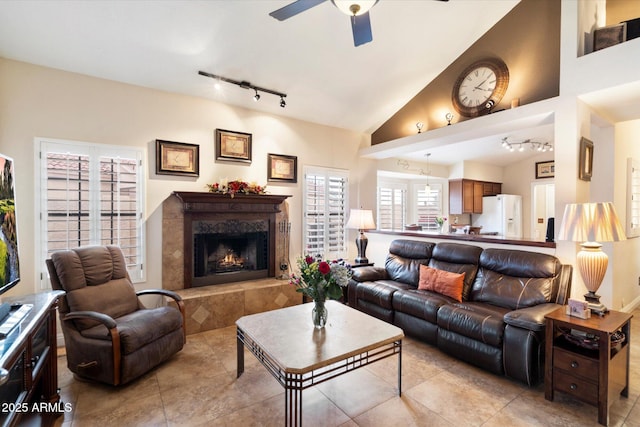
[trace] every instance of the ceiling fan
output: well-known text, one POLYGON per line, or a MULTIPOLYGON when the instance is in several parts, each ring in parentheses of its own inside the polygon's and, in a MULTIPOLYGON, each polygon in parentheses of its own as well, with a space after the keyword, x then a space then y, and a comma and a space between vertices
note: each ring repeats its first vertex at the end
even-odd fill
MULTIPOLYGON (((379 0, 331 0, 334 6, 344 13, 350 16, 354 42, 354 46, 358 46, 372 41, 372 34, 369 13, 369 11, 379 0)), ((269 15, 281 21, 285 20, 318 5, 328 0, 298 0, 270 13, 269 15)), ((447 0, 438 0, 441 1, 449 1, 447 0)))

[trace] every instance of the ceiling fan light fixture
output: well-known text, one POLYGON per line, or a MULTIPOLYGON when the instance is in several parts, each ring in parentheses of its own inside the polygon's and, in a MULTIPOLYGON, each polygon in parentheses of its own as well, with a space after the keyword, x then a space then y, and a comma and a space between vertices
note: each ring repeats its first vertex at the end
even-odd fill
POLYGON ((359 16, 364 14, 368 12, 379 0, 331 0, 332 2, 340 11, 349 16, 359 16))

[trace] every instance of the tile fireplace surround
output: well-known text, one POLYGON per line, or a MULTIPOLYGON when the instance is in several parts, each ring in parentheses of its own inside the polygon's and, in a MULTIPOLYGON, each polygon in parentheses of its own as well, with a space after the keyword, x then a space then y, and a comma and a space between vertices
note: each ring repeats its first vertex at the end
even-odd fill
MULTIPOLYGON (((184 200, 194 197, 203 202, 194 208, 199 209, 206 205, 209 212, 196 214, 200 220, 203 216, 230 215, 219 211, 232 209, 235 218, 243 215, 241 204, 259 198, 259 204, 269 205, 268 200, 274 208, 253 208, 266 211, 275 225, 288 220, 288 207, 285 196, 249 196, 243 200, 241 195, 233 199, 228 196, 209 193, 174 193, 162 203, 162 287, 179 293, 184 298, 187 321, 187 334, 195 333, 234 325, 236 320, 244 315, 300 304, 302 298, 288 282, 288 280, 279 278, 283 274, 278 267, 281 261, 287 259, 286 246, 283 238, 289 238, 288 234, 284 237, 277 233, 277 227, 273 226, 271 231, 276 234, 273 245, 272 268, 275 277, 231 283, 185 288, 185 253, 189 248, 185 249, 185 223, 189 224, 190 218, 185 219, 185 211, 193 210, 194 204, 185 206, 184 200), (273 206, 274 199, 280 206, 273 206)), ((284 271, 287 276, 290 271, 284 271)))

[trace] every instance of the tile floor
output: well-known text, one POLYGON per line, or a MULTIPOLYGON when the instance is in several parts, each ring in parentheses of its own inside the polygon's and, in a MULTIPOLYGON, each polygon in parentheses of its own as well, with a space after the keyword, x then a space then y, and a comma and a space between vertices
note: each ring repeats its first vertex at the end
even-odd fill
MULTIPOLYGON (((397 357, 392 357, 303 391, 304 413, 303 424, 310 426, 456 426, 597 426, 597 409, 557 392, 555 402, 545 401, 543 385, 532 388, 486 372, 447 356, 435 348, 412 339, 405 339, 403 347, 403 396, 397 397, 397 357)), ((282 388, 248 351, 245 356, 245 373, 236 380, 236 351, 235 328, 231 327, 190 335, 184 349, 172 359, 134 383, 124 387, 116 388, 77 381, 67 369, 65 357, 59 356, 59 383, 63 400, 71 404, 73 410, 56 419, 56 426, 278 426, 284 425, 284 397, 282 388)), ((629 398, 617 397, 610 411, 610 426, 640 427, 640 337, 640 309, 635 311, 632 325, 630 389, 629 398)))

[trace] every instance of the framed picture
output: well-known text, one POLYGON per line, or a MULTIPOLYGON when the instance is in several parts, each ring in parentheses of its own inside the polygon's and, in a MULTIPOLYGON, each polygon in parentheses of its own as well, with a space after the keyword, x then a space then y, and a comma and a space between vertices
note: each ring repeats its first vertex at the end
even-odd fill
POLYGON ((269 153, 268 156, 268 167, 267 165, 268 174, 267 178, 269 182, 282 182, 297 183, 297 157, 295 156, 273 154, 269 153))
POLYGON ((593 142, 583 137, 582 137, 580 141, 579 162, 579 179, 586 181, 590 181, 592 176, 593 166, 593 156, 594 146, 593 142))
POLYGON ((597 51, 626 41, 626 23, 622 23, 595 29, 594 32, 594 43, 593 50, 597 51))
POLYGON ((188 144, 177 142, 161 140, 156 140, 156 174, 191 176, 199 177, 199 145, 188 144))
POLYGON ((548 178, 553 178, 555 175, 554 165, 554 161, 546 161, 544 162, 536 162, 535 167, 536 167, 535 174, 535 179, 548 178))
POLYGON ((252 135, 248 133, 237 132, 220 129, 215 129, 215 146, 216 160, 240 162, 250 164, 252 160, 252 135))

